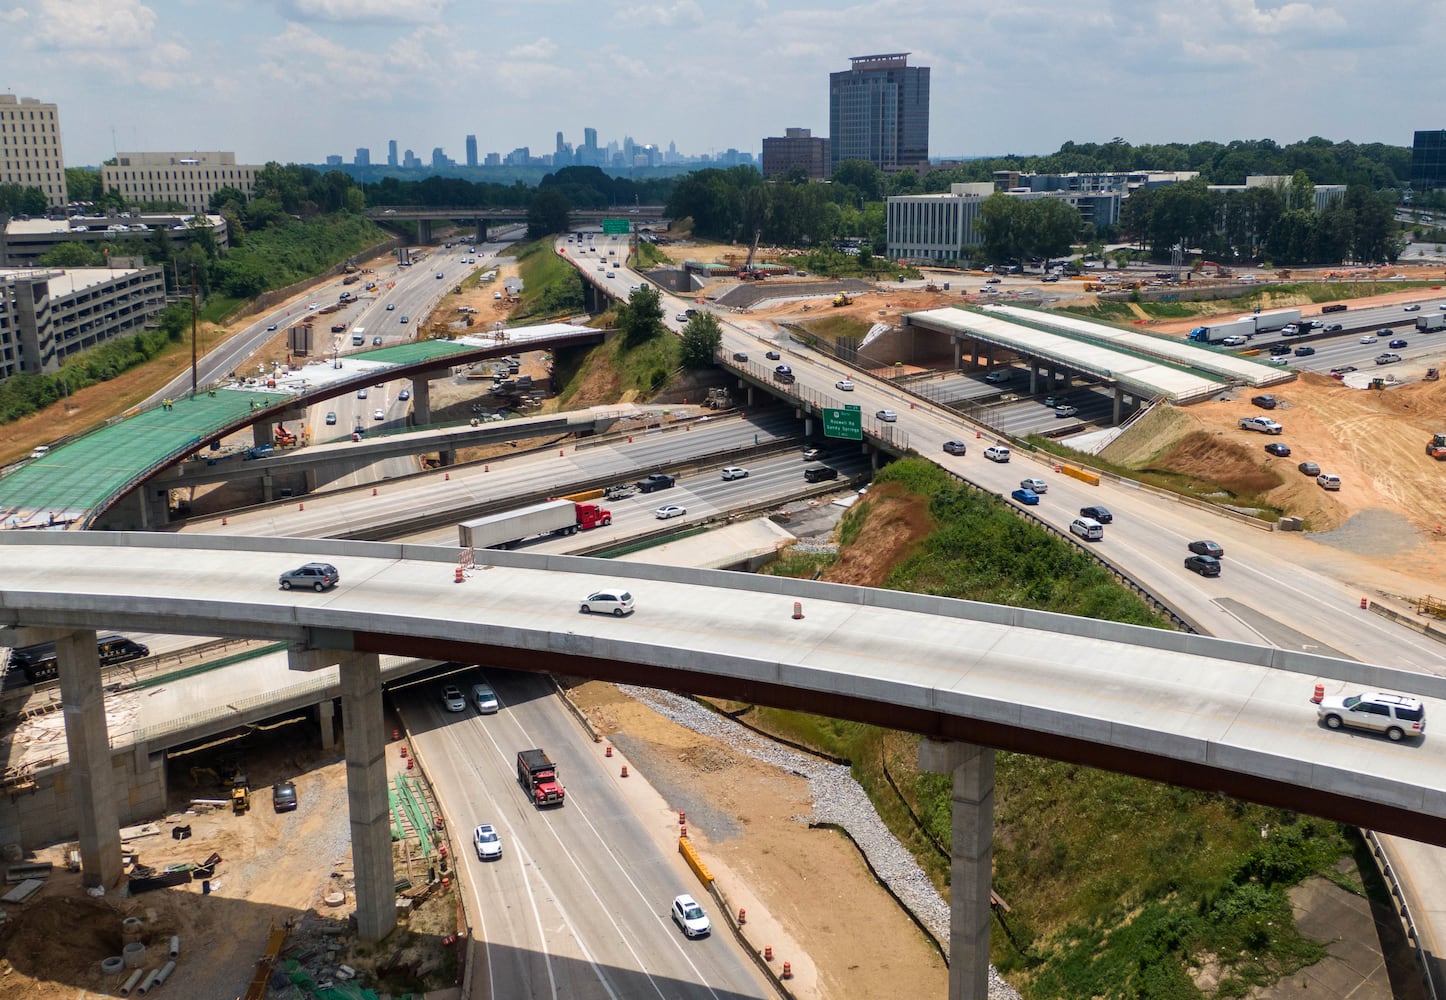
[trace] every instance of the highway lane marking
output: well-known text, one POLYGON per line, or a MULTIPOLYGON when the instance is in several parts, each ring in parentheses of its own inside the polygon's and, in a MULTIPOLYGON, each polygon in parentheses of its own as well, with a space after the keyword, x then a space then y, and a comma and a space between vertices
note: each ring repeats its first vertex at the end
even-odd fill
MULTIPOLYGON (((543 824, 589 890, 622 942, 661 1000, 669 1000, 646 963, 597 890, 593 880, 558 833, 549 816, 541 816, 543 824)), ((614 863, 617 871, 633 890, 637 898, 650 910, 654 903, 633 878, 628 868, 613 850, 606 839, 574 797, 570 795, 564 808, 573 810, 593 833, 596 842, 614 863)), ((703 987, 716 1000, 721 1000, 718 994, 707 982, 707 977, 677 940, 676 936, 670 934, 669 939, 676 952, 697 977, 696 984, 703 987)), ((498 743, 490 727, 484 725, 483 730, 504 765, 511 767, 516 756, 505 753, 498 743)), ((507 712, 507 720, 522 733, 525 743, 537 744, 513 713, 507 712)))

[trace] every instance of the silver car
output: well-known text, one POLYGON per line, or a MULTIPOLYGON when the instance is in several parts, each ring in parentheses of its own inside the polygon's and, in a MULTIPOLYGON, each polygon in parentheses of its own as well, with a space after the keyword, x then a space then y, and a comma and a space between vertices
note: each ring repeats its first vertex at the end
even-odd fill
POLYGON ((282 590, 290 590, 298 587, 311 589, 320 592, 339 583, 339 573, 333 565, 322 563, 309 563, 281 574, 279 580, 279 585, 282 590))
POLYGON ((1404 695, 1367 691, 1355 695, 1324 697, 1317 705, 1318 717, 1330 729, 1348 727, 1383 733, 1394 743, 1406 737, 1424 737, 1426 725, 1424 706, 1418 698, 1404 695))

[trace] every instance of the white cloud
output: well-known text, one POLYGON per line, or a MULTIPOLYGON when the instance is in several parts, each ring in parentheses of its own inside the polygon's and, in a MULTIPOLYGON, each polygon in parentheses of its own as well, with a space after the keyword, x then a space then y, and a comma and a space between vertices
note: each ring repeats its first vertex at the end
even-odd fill
POLYGON ((7 11, 0 11, 0 24, 21 24, 29 18, 29 14, 24 8, 14 8, 7 11))
POLYGON ((650 5, 630 8, 623 11, 619 18, 625 23, 643 23, 650 26, 663 27, 693 26, 703 24, 707 18, 696 0, 675 0, 670 3, 650 5))
POLYGON ((26 36, 25 43, 28 47, 50 50, 83 51, 113 51, 141 49, 149 45, 157 17, 153 9, 135 0, 40 0, 38 15, 33 20, 33 30, 26 36))
POLYGON ((333 22, 337 23, 382 21, 416 23, 439 21, 450 0, 280 0, 279 7, 284 14, 296 20, 333 22))
POLYGON ((520 61, 538 61, 545 62, 551 59, 558 50, 558 46, 550 38, 540 38, 534 41, 517 46, 509 50, 506 56, 510 59, 520 61))

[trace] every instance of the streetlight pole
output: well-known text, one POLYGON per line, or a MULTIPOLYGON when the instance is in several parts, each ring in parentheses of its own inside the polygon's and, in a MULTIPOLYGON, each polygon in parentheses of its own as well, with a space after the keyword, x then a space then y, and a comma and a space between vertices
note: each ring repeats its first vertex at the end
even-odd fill
POLYGON ((198 320, 196 290, 196 270, 194 260, 190 267, 191 292, 192 333, 191 342, 191 398, 195 397, 198 385, 198 365, 197 334, 198 320))

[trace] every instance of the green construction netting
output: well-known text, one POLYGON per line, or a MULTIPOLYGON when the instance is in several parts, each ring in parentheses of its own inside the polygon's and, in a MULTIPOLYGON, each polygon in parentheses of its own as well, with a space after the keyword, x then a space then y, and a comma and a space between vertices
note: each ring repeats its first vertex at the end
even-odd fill
POLYGON ((288 398, 285 394, 230 390, 176 399, 172 404, 138 412, 58 447, 0 479, 0 514, 7 516, 16 511, 49 511, 78 513, 90 510, 122 489, 144 471, 155 467, 168 457, 210 440, 219 430, 251 413, 254 405, 273 406, 288 398))

